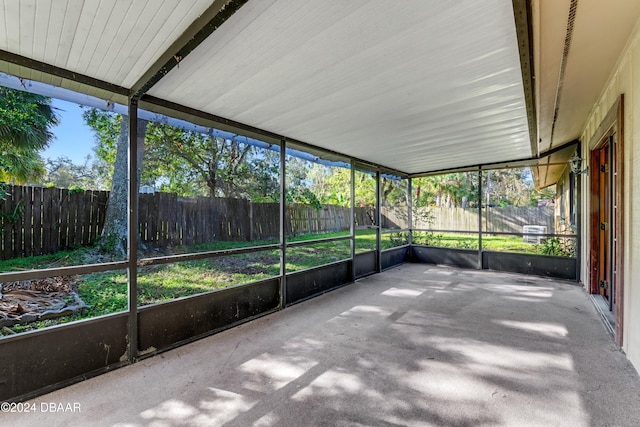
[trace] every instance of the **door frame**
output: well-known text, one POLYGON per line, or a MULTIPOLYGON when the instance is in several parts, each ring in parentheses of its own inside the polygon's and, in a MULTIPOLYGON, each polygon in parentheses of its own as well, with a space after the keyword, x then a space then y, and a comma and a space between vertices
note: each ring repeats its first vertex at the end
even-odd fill
MULTIPOLYGON (((611 160, 613 177, 611 200, 613 213, 610 226, 611 234, 614 240, 611 246, 611 256, 613 271, 610 286, 614 289, 610 296, 615 303, 615 341, 621 347, 623 343, 624 298, 624 268, 623 264, 624 256, 624 160, 624 95, 621 94, 609 111, 590 140, 588 146, 590 163, 593 158, 594 152, 606 144, 610 135, 615 135, 611 143, 615 144, 614 155, 611 160)), ((591 171, 589 180, 590 186, 589 199, 589 245, 590 251, 587 257, 589 268, 588 280, 589 280, 588 290, 590 294, 599 294, 597 280, 593 281, 591 253, 598 252, 598 237, 599 224, 594 224, 599 208, 598 200, 594 196, 594 184, 598 179, 599 172, 591 171)), ((596 165, 590 164, 592 168, 596 165)))

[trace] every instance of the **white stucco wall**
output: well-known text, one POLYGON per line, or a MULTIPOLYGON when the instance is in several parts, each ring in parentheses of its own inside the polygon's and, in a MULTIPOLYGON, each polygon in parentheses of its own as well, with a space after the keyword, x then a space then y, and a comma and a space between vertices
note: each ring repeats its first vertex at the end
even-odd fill
MULTIPOLYGON (((624 316, 623 349, 637 370, 640 371, 640 262, 640 198, 640 21, 639 21, 601 94, 598 102, 594 105, 581 137, 583 158, 589 159, 589 142, 600 124, 621 94, 624 94, 624 187, 623 191, 624 197, 623 209, 624 245, 623 271, 624 275, 624 316)), ((589 181, 586 175, 581 176, 583 193, 582 204, 582 234, 585 238, 581 253, 582 266, 581 277, 584 283, 588 282, 588 265, 589 217, 589 181)))

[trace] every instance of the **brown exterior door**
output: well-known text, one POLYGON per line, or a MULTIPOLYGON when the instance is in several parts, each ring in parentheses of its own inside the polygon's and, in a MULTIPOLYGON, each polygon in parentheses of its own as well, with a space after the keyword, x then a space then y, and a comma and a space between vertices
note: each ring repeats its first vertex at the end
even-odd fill
POLYGON ((616 227, 614 219, 613 187, 614 183, 613 178, 615 163, 611 160, 615 159, 615 145, 613 141, 613 135, 605 138, 602 145, 592 151, 591 156, 592 171, 591 176, 591 194, 592 198, 591 221, 591 268, 590 289, 591 293, 600 294, 608 301, 610 310, 614 311, 615 303, 614 298, 613 261, 613 247, 614 237, 613 233, 616 227))
POLYGON ((610 174, 610 144, 608 144, 599 150, 599 162, 598 166, 599 170, 599 214, 599 272, 598 277, 599 293, 609 300, 610 290, 610 279, 609 274, 611 263, 611 237, 610 233, 611 229, 610 212, 611 201, 610 174))

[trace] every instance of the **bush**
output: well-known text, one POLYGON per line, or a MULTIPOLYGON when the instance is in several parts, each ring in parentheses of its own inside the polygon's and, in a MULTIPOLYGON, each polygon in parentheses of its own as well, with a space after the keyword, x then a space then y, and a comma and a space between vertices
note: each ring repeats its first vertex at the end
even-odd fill
POLYGON ((571 238, 565 238, 552 237, 548 238, 542 239, 541 243, 536 246, 541 254, 546 255, 568 257, 575 257, 576 253, 575 240, 571 238))

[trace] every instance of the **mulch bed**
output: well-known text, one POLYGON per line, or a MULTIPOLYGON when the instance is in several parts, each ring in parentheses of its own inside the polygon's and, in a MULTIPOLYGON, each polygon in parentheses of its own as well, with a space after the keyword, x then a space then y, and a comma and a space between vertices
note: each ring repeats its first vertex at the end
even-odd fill
POLYGON ((74 314, 88 308, 73 289, 73 278, 67 277, 52 277, 52 278, 29 280, 25 281, 9 282, 0 285, 0 328, 13 326, 19 324, 27 324, 32 322, 50 319, 74 314))

